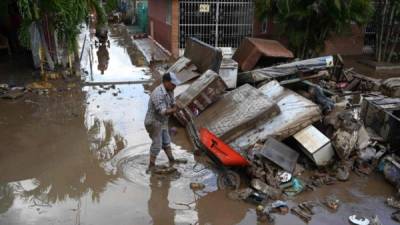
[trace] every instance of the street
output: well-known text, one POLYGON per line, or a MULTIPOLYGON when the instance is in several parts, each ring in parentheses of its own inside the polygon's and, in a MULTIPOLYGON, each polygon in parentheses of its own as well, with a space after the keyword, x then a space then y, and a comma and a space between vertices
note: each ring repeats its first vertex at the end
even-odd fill
MULTIPOLYGON (((47 95, 30 92, 14 101, 1 100, 0 106, 0 224, 8 225, 21 224, 31 225, 70 224, 94 225, 173 224, 257 224, 255 205, 248 203, 227 198, 228 191, 218 190, 216 182, 219 171, 203 156, 193 156, 193 147, 186 134, 185 129, 175 122, 171 123, 176 131, 172 133, 173 152, 177 157, 189 159, 187 164, 175 165, 177 172, 170 175, 146 174, 151 141, 143 125, 150 93, 159 80, 155 65, 148 67, 132 43, 124 25, 112 25, 109 36, 110 46, 96 47, 94 40, 87 31, 80 34, 80 48, 85 34, 88 42, 83 54, 81 64, 85 77, 83 83, 56 84, 47 95), (195 192, 189 187, 193 181, 205 184, 205 189, 195 192)), ((351 173, 350 181, 322 187, 315 191, 306 191, 287 203, 291 206, 303 201, 321 202, 329 195, 334 195, 342 201, 336 213, 321 206, 317 208, 310 225, 332 224, 348 224, 348 217, 354 214, 371 217, 377 214, 384 225, 395 224, 390 217, 390 210, 384 200, 395 193, 395 189, 384 180, 383 176, 375 173, 369 176, 361 176, 351 173)), ((284 215, 276 214, 276 225, 297 225, 306 223, 291 213, 284 215)), ((166 155, 162 152, 156 164, 164 164, 168 162, 166 155)))

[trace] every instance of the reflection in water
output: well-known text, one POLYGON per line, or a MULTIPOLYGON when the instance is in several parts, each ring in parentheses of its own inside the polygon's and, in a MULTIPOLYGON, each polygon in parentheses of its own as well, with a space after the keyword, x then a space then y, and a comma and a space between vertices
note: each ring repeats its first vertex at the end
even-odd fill
POLYGON ((89 32, 87 30, 83 29, 79 37, 80 48, 83 48, 81 66, 89 75, 84 79, 89 82, 118 82, 147 81, 151 79, 149 68, 143 63, 136 62, 143 58, 135 47, 129 35, 125 29, 117 25, 111 27, 109 37, 108 35, 108 40, 102 43, 97 41, 96 38, 89 38, 87 44, 83 45, 85 37, 91 37, 89 32), (97 70, 92 68, 99 68, 97 70), (95 56, 97 52, 97 57, 95 56))
POLYGON ((90 148, 91 152, 96 155, 97 159, 107 160, 110 159, 122 149, 126 147, 126 141, 119 133, 115 133, 113 123, 111 120, 102 121, 95 117, 93 124, 88 129, 90 148))
POLYGON ((230 200, 226 198, 226 193, 221 191, 216 191, 214 192, 208 193, 196 202, 199 221, 198 220, 199 224, 210 224, 226 225, 237 224, 242 221, 246 214, 247 210, 247 206, 240 201, 236 201, 230 200), (221 204, 223 201, 223 205, 221 204))
POLYGON ((150 182, 151 194, 150 198, 148 202, 148 211, 152 219, 153 225, 171 225, 175 224, 174 222, 175 210, 170 208, 169 209, 169 204, 168 195, 171 184, 171 178, 168 176, 161 176, 153 174, 150 177, 150 182))
POLYGON ((21 110, 18 119, 25 128, 21 130, 14 130, 5 136, 17 143, 9 148, 12 154, 8 154, 4 151, 0 152, 0 172, 0 214, 4 213, 15 203, 14 199, 22 200, 27 205, 50 207, 57 203, 73 200, 78 200, 84 196, 89 195, 93 202, 99 202, 101 194, 106 190, 107 184, 117 179, 117 175, 107 174, 101 165, 102 161, 110 158, 126 145, 126 140, 115 129, 112 121, 95 118, 89 128, 85 127, 87 108, 82 107, 82 102, 87 102, 89 95, 80 91, 59 97, 51 96, 47 99, 40 99, 40 104, 45 107, 36 107, 29 110, 21 110), (23 180, 32 180, 29 188, 25 185, 20 185, 23 180), (47 114, 43 113, 44 108, 48 110, 47 114), (38 120, 35 116, 40 116, 38 120))
POLYGON ((104 43, 100 43, 99 47, 98 48, 97 54, 98 60, 98 67, 97 67, 100 72, 101 70, 101 74, 104 74, 104 71, 107 70, 110 57, 109 58, 109 53, 107 47, 108 46, 104 43))
POLYGON ((61 168, 48 171, 36 178, 38 186, 31 190, 24 190, 20 193, 22 198, 31 203, 36 204, 40 202, 41 205, 48 204, 52 204, 70 199, 78 200, 86 194, 90 193, 93 202, 100 202, 100 194, 104 192, 108 183, 116 179, 116 177, 112 175, 106 175, 100 166, 98 161, 95 159, 86 158, 86 166, 78 166, 71 168, 61 168), (58 170, 69 170, 69 173, 62 172, 58 170))

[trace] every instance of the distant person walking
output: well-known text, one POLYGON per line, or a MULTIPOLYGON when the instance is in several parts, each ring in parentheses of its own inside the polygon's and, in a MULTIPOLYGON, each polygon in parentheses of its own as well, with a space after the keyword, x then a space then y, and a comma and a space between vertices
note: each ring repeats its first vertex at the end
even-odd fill
POLYGON ((165 152, 171 165, 175 163, 186 162, 186 160, 182 159, 175 159, 172 153, 171 146, 171 139, 169 133, 169 129, 168 124, 169 116, 174 114, 177 110, 174 99, 174 90, 177 85, 179 85, 179 81, 173 73, 165 73, 162 78, 162 83, 154 89, 150 96, 147 113, 145 119, 145 127, 152 141, 150 149, 150 155, 148 171, 152 171, 155 167, 156 158, 162 148, 165 152))

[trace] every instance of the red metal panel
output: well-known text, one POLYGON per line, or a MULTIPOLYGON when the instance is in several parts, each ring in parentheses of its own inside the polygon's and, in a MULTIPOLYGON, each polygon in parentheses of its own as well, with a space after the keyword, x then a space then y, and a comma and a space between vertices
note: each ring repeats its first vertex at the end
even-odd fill
POLYGON ((200 138, 202 143, 207 149, 209 151, 219 159, 223 165, 228 166, 239 166, 243 167, 249 165, 249 162, 242 156, 228 145, 226 144, 212 133, 208 130, 204 128, 200 128, 200 138))

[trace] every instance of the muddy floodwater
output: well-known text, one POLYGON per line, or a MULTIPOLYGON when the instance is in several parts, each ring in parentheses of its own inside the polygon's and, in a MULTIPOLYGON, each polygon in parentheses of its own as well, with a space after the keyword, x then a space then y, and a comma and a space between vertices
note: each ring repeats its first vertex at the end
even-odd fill
MULTIPOLYGON (((145 174, 151 141, 146 132, 143 124, 150 92, 154 85, 156 78, 153 72, 145 63, 122 26, 110 27, 110 46, 97 46, 89 33, 82 32, 80 45, 87 34, 87 41, 82 60, 86 85, 66 85, 50 91, 48 95, 28 93, 23 97, 16 100, 0 100, 0 225, 69 225, 73 224, 92 225, 127 225, 150 224, 164 225, 175 224, 258 224, 254 205, 240 201, 229 200, 225 191, 219 190, 216 185, 217 170, 203 157, 195 157, 192 153, 192 147, 183 128, 176 125, 177 131, 173 138, 173 153, 178 157, 188 158, 188 164, 176 165, 178 172, 167 176, 145 174), (195 192, 190 189, 190 182, 201 182, 207 187, 203 190, 195 192), (111 84, 114 82, 126 82, 130 84, 111 84), (103 85, 95 85, 96 82, 107 83, 103 85)), ((386 207, 385 199, 394 194, 394 188, 387 183, 379 173, 366 177, 352 175, 350 181, 329 186, 325 186, 313 192, 304 192, 288 202, 290 206, 302 201, 322 201, 326 196, 334 194, 342 203, 336 213, 331 211, 319 206, 309 225, 319 224, 334 225, 349 224, 348 217, 354 214, 370 217, 377 215, 385 225, 396 224, 390 218, 390 214, 396 210, 386 207)), ((275 225, 297 225, 306 224, 300 219, 290 213, 286 215, 276 215, 275 225)), ((157 160, 157 164, 167 163, 167 158, 162 151, 157 160)))

